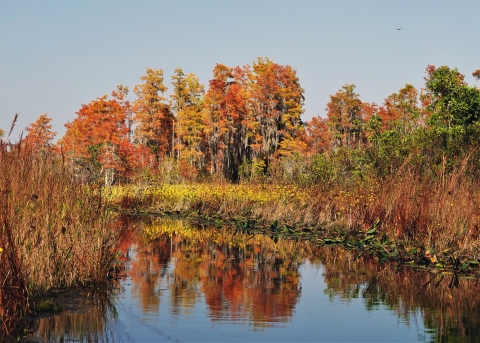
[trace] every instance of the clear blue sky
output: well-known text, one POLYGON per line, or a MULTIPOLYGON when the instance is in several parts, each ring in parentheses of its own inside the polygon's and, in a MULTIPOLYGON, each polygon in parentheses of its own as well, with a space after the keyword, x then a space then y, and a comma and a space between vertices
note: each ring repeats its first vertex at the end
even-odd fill
POLYGON ((139 83, 146 67, 164 69, 165 83, 170 86, 170 77, 175 67, 195 73, 206 86, 216 62, 232 66, 250 64, 258 57, 268 57, 277 63, 290 65, 296 69, 306 96, 304 121, 316 115, 325 115, 324 109, 331 95, 345 84, 354 83, 363 101, 382 103, 387 96, 409 83, 419 88, 423 86, 424 71, 428 64, 456 66, 470 85, 479 85, 470 74, 480 67, 480 0, 449 1, 441 0, 330 1, 312 0, 249 0, 131 1, 127 0, 105 1, 26 1, 0 0, 0 128, 8 131, 15 112, 20 114, 17 127, 11 137, 15 140, 23 129, 45 112, 53 119, 53 127, 62 137, 65 123, 74 119, 81 106, 102 95, 109 94, 119 83, 131 87, 139 83))

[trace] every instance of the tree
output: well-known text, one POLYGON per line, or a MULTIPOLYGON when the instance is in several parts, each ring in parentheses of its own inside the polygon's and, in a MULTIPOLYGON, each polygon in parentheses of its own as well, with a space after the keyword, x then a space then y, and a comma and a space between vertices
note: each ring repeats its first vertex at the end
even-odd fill
POLYGON ((52 126, 50 123, 52 119, 48 118, 46 114, 41 114, 37 120, 26 128, 28 133, 23 141, 23 143, 27 148, 39 150, 46 150, 51 148, 52 144, 51 142, 57 133, 52 131, 52 126))
POLYGON ((271 159, 304 151, 306 147, 303 138, 305 134, 300 116, 303 112, 303 90, 300 86, 296 73, 290 66, 281 66, 265 58, 258 58, 252 67, 247 66, 231 68, 221 64, 215 66, 204 103, 206 128, 205 133, 208 146, 208 151, 206 155, 210 162, 210 173, 222 173, 227 179, 237 181, 240 166, 251 163, 255 160, 256 165, 264 165, 266 170, 271 159))
POLYGON ((233 81, 233 75, 230 67, 218 63, 213 70, 213 79, 209 81, 209 88, 205 96, 205 109, 207 113, 205 120, 208 149, 208 156, 210 160, 210 165, 209 169, 211 174, 222 173, 224 164, 223 158, 224 156, 223 151, 225 148, 225 135, 227 132, 226 113, 227 109, 226 100, 226 96, 229 86, 233 81))
POLYGON ((176 115, 176 125, 174 129, 176 158, 180 161, 180 165, 185 170, 185 163, 190 165, 192 171, 203 170, 205 153, 201 150, 204 149, 205 131, 203 103, 204 86, 200 83, 198 78, 193 74, 185 75, 180 68, 176 68, 172 77, 173 93, 171 96, 171 107, 176 115))
MULTIPOLYGON (((290 141, 301 142, 296 139, 304 133, 303 124, 300 117, 303 112, 304 91, 301 87, 295 70, 289 66, 282 66, 271 61, 267 58, 258 58, 257 62, 253 63, 253 71, 250 76, 252 82, 250 94, 251 104, 249 105, 258 124, 258 138, 255 140, 262 145, 258 155, 265 160, 267 167, 271 157, 275 156, 277 151, 280 147, 280 143, 286 138, 290 141)), ((287 153, 294 146, 291 144, 284 144, 283 154, 287 153)))
POLYGON ((140 144, 144 144, 149 147, 156 158, 157 162, 166 155, 172 155, 173 151, 173 128, 175 119, 166 101, 167 100, 163 95, 168 89, 163 83, 163 71, 160 69, 154 69, 146 68, 146 75, 140 78, 145 83, 135 86, 134 91, 137 97, 133 104, 134 119, 138 124, 135 130, 134 134, 136 142, 140 144))
POLYGON ((252 126, 250 125, 252 118, 247 108, 248 92, 248 80, 249 66, 232 68, 231 71, 233 80, 227 85, 225 96, 225 110, 224 114, 225 122, 224 145, 223 158, 224 176, 233 181, 237 181, 239 177, 239 168, 243 162, 251 160, 251 149, 250 144, 251 130, 252 126))
POLYGON ((376 103, 362 102, 362 113, 364 124, 364 133, 368 143, 372 143, 383 133, 384 133, 388 124, 388 115, 386 110, 384 106, 378 106, 376 103), (384 123, 387 122, 387 125, 384 123))
POLYGON ((385 101, 384 106, 386 110, 385 116, 382 117, 383 127, 384 131, 392 129, 397 131, 401 134, 406 134, 412 132, 417 128, 424 124, 424 118, 420 107, 419 106, 419 94, 415 87, 410 84, 406 84, 404 88, 400 89, 398 93, 391 94, 385 101))
POLYGON ((480 80, 480 69, 478 69, 472 73, 472 76, 478 80, 480 80))
POLYGON ((476 132, 473 124, 478 124, 480 121, 480 90, 475 87, 471 87, 466 84, 464 80, 464 76, 455 69, 444 66, 437 68, 430 64, 427 68, 425 100, 427 104, 427 109, 432 113, 428 120, 428 122, 437 135, 442 138, 443 145, 446 149, 454 142, 464 144, 459 141, 468 141, 473 138, 472 134, 476 132))
POLYGON ((110 99, 105 95, 81 107, 74 121, 66 124, 67 131, 59 143, 67 158, 71 161, 72 167, 80 178, 86 180, 98 180, 103 177, 106 185, 112 184, 119 177, 127 177, 131 171, 130 160, 132 148, 129 138, 129 130, 128 104, 123 101, 128 89, 119 86, 118 90, 112 93, 116 98, 110 99))
POLYGON ((242 163, 251 160, 251 150, 250 141, 253 136, 252 129, 252 117, 247 108, 248 92, 248 80, 249 66, 243 67, 230 68, 224 65, 217 64, 213 71, 214 77, 210 82, 210 86, 205 97, 205 112, 206 135, 209 148, 210 168, 211 173, 220 173, 229 180, 236 181, 239 176, 239 168, 242 163))
POLYGON ((129 87, 121 85, 118 85, 116 90, 112 91, 112 97, 117 100, 120 105, 125 116, 126 124, 128 128, 128 136, 130 143, 132 140, 132 127, 134 122, 133 117, 132 107, 130 101, 126 100, 126 98, 129 92, 129 87))
POLYGON ((330 133, 328 127, 327 120, 318 116, 312 118, 310 122, 307 122, 305 127, 307 136, 307 142, 311 150, 315 153, 322 153, 327 152, 331 145, 331 140, 330 133))
POLYGON ((335 95, 331 95, 329 103, 327 105, 328 124, 332 134, 333 149, 340 147, 347 146, 360 146, 364 141, 364 121, 362 109, 362 103, 358 94, 355 93, 355 85, 351 84, 347 84, 342 87, 335 95))

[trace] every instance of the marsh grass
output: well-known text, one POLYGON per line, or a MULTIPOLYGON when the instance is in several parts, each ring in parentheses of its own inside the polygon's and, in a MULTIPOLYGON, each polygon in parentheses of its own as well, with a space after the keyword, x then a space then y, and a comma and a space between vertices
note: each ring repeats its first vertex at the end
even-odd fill
POLYGON ((447 167, 447 161, 427 175, 417 166, 407 161, 396 173, 382 178, 370 177, 358 182, 348 180, 325 187, 319 184, 304 186, 273 184, 250 184, 204 183, 140 187, 130 186, 111 190, 111 198, 121 209, 134 212, 179 213, 186 215, 214 217, 224 220, 252 219, 260 225, 269 225, 274 222, 298 229, 309 229, 325 236, 351 235, 365 232, 375 226, 378 236, 386 235, 397 244, 420 247, 434 263, 437 254, 446 254, 454 258, 480 260, 480 180, 470 164, 471 154, 467 155, 452 167, 447 167))
POLYGON ((480 260, 480 181, 474 170, 469 170, 468 164, 471 155, 467 155, 451 170, 447 172, 445 160, 434 175, 423 175, 414 168, 405 168, 398 173, 373 186, 375 190, 371 201, 365 206, 357 206, 357 217, 364 227, 371 226, 376 219, 381 223, 380 230, 397 239, 418 242, 427 251, 431 252, 433 261, 434 255, 446 252, 457 258, 480 260))
POLYGON ((108 278, 109 271, 115 258, 114 246, 116 241, 116 235, 108 226, 108 212, 101 188, 78 183, 64 165, 61 156, 48 149, 38 149, 20 144, 12 144, 0 140, 0 271, 0 318, 2 335, 9 335, 18 329, 19 319, 34 310, 34 299, 55 289, 102 282, 108 278))

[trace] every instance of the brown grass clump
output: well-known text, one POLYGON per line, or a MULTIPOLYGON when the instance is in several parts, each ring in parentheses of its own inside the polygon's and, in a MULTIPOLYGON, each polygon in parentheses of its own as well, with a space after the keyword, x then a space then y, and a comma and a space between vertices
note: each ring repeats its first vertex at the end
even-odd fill
POLYGON ((22 144, 11 144, 0 140, 0 321, 2 334, 7 335, 15 331, 21 317, 32 311, 31 300, 53 289, 100 282, 106 279, 115 257, 114 246, 116 240, 115 235, 107 226, 107 212, 100 188, 82 185, 74 180, 60 157, 48 149, 30 149, 22 144))
MULTIPOLYGON (((438 175, 430 176, 422 175, 414 169, 405 168, 398 173, 384 180, 373 183, 371 187, 364 188, 362 201, 350 205, 350 211, 355 214, 357 222, 364 228, 371 227, 378 220, 380 224, 380 231, 400 240, 417 242, 430 252, 435 253, 447 252, 457 258, 479 260, 480 256, 480 182, 474 174, 467 170, 469 155, 447 174, 445 164, 439 168, 438 175)), ((358 190, 355 195, 357 199, 362 192, 358 190)))

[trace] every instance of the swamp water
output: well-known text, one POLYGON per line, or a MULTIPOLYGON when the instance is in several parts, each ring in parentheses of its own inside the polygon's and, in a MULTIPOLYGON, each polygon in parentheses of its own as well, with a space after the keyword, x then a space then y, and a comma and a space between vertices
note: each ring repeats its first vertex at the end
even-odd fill
POLYGON ((69 306, 67 302, 61 313, 41 316, 32 323, 31 335, 48 342, 374 342, 480 342, 480 282, 470 279, 435 276, 423 271, 378 262, 367 256, 358 256, 339 247, 322 247, 310 242, 297 242, 281 239, 276 242, 267 236, 213 228, 195 228, 179 220, 147 218, 141 221, 119 223, 124 236, 119 246, 126 267, 116 289, 107 296, 100 292, 87 292, 69 306))

